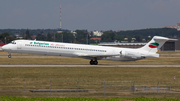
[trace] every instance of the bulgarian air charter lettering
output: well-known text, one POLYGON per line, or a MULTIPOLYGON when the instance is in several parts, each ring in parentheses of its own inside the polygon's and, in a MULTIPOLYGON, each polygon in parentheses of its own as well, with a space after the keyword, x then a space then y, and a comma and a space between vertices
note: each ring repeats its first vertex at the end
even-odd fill
MULTIPOLYGON (((35 45, 49 45, 49 43, 46 43, 34 42, 35 45)), ((33 42, 30 42, 30 44, 33 44, 33 42)))

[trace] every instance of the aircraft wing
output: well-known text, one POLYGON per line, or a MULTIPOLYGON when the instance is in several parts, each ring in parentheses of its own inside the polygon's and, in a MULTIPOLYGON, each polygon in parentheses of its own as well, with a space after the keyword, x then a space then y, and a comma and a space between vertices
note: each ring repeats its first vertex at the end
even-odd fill
POLYGON ((91 59, 95 58, 100 59, 108 57, 116 56, 120 56, 120 54, 115 54, 101 55, 92 55, 81 53, 75 53, 76 56, 77 54, 77 56, 82 58, 91 59))

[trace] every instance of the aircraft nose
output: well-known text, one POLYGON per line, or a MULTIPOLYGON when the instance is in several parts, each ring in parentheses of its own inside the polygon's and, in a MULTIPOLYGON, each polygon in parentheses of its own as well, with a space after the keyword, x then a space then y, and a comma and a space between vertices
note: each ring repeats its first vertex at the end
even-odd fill
POLYGON ((8 49, 7 45, 5 45, 1 47, 3 51, 8 49))

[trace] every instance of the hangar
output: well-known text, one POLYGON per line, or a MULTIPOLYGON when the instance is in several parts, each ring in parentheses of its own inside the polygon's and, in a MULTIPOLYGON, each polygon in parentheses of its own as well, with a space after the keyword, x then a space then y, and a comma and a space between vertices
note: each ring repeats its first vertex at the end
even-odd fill
POLYGON ((180 51, 180 39, 179 37, 177 41, 168 41, 161 47, 161 51, 180 51))

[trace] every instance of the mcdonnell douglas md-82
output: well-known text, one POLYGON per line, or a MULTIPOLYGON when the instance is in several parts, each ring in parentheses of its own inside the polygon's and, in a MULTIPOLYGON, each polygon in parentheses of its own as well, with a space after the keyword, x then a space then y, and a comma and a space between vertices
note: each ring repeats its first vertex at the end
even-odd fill
POLYGON ((100 46, 89 45, 77 44, 68 43, 50 42, 46 41, 26 40, 16 40, 2 47, 3 50, 9 52, 9 53, 8 57, 11 58, 11 53, 21 53, 30 54, 49 55, 58 56, 71 57, 75 57, 87 59, 90 59, 90 64, 93 65, 97 65, 98 63, 97 59, 98 60, 102 60, 103 59, 107 60, 126 61, 132 61, 139 60, 147 58, 154 58, 159 57, 159 54, 156 53, 162 46, 166 41, 171 40, 177 40, 164 37, 156 36, 154 36, 151 41, 150 41, 144 46, 140 48, 135 49, 127 48, 112 47, 100 46))

